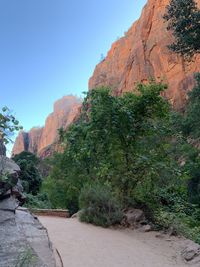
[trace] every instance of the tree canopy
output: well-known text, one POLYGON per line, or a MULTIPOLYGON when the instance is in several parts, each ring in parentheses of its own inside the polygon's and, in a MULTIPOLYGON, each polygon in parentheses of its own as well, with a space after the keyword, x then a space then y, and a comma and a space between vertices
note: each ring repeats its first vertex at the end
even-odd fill
POLYGON ((173 32, 175 40, 169 47, 171 50, 189 59, 196 53, 200 53, 200 11, 197 6, 197 3, 193 0, 171 0, 167 8, 166 13, 163 18, 169 23, 167 29, 173 32))
POLYGON ((41 175, 38 168, 39 160, 35 155, 29 152, 25 152, 25 151, 17 155, 16 155, 12 158, 19 166, 21 170, 20 175, 19 173, 19 178, 22 182, 23 187, 25 192, 28 193, 32 193, 30 194, 36 195, 39 191, 41 185, 42 179, 41 175))

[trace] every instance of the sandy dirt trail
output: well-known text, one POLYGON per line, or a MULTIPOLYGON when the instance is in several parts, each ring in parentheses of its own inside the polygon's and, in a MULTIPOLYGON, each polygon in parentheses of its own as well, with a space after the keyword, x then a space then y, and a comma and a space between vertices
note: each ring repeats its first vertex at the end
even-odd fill
POLYGON ((159 233, 154 232, 144 233, 127 229, 123 230, 107 229, 86 224, 80 222, 76 219, 70 219, 50 217, 39 217, 39 219, 44 226, 48 229, 49 235, 51 240, 60 253, 65 267, 136 267, 171 267, 175 266, 182 267, 186 266, 180 257, 181 243, 181 239, 177 238, 169 238, 165 236, 161 238, 155 236, 159 233))

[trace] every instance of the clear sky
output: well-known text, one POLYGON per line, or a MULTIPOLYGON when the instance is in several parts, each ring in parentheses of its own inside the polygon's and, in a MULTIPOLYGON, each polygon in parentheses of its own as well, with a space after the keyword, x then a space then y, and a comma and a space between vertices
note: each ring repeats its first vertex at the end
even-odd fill
POLYGON ((33 126, 43 125, 46 117, 52 110, 53 102, 64 95, 71 94, 80 95, 82 92, 87 90, 88 80, 92 74, 96 64, 99 62, 102 54, 106 55, 112 44, 118 37, 121 37, 124 33, 139 16, 146 0, 31 0, 0 0, 0 107, 6 105, 12 110, 27 131, 33 126))

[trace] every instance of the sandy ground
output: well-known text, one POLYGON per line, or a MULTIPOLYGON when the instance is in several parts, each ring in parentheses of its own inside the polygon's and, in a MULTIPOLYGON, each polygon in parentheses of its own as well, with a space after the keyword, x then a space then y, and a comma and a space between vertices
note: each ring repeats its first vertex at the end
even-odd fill
POLYGON ((188 266, 180 259, 181 243, 182 239, 178 238, 165 236, 158 236, 158 233, 154 232, 144 233, 134 230, 127 229, 123 230, 107 229, 78 222, 77 219, 70 219, 50 217, 39 217, 39 219, 44 226, 48 229, 49 235, 51 240, 60 253, 65 267, 69 266, 72 267, 149 267, 171 267, 176 266, 181 267, 188 266))

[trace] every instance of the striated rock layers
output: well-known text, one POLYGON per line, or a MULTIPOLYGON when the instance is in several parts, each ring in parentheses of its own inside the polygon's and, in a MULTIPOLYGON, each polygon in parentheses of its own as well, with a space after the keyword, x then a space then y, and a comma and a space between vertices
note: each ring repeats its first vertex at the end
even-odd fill
POLYGON ((54 107, 54 111, 47 118, 44 127, 33 128, 28 132, 21 131, 16 139, 13 149, 12 154, 14 155, 18 154, 23 151, 28 151, 37 154, 42 157, 45 157, 51 154, 55 150, 57 145, 56 142, 58 139, 58 129, 62 127, 66 128, 75 120, 79 113, 81 106, 81 100, 75 96, 69 95, 71 96, 65 96, 61 99, 55 102, 54 107))
MULTIPOLYGON (((200 71, 200 56, 196 56, 193 62, 190 63, 186 62, 180 57, 170 51, 167 46, 174 41, 172 34, 167 31, 166 24, 163 19, 163 15, 170 0, 148 0, 142 12, 140 19, 136 21, 124 36, 113 44, 111 49, 108 53, 106 58, 99 64, 97 66, 89 82, 89 88, 91 89, 102 86, 109 86, 115 90, 116 94, 120 94, 124 92, 134 90, 135 86, 138 82, 147 82, 149 78, 153 77, 158 81, 162 80, 167 83, 169 87, 165 94, 175 108, 180 109, 183 107, 187 96, 187 91, 192 88, 194 84, 193 73, 200 71)), ((200 0, 197 0, 198 4, 200 4, 200 0)))

